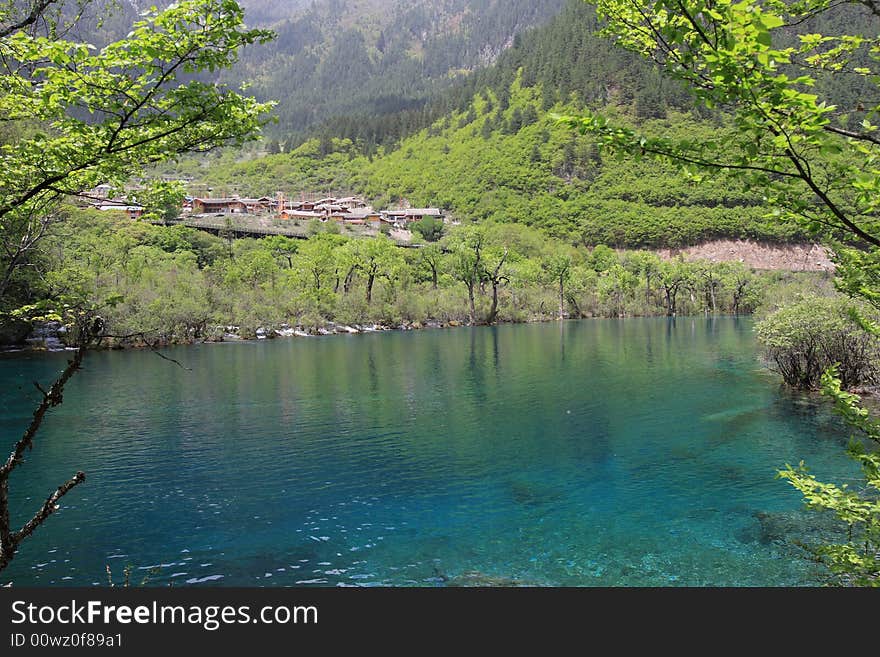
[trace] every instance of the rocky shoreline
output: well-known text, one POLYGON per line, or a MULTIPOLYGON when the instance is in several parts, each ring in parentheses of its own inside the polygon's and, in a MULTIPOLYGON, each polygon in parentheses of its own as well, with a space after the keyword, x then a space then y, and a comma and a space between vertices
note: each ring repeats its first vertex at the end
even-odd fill
MULTIPOLYGON (((160 337, 155 341, 148 341, 144 337, 118 338, 106 338, 95 349, 114 350, 163 347, 185 345, 248 341, 287 338, 305 338, 335 335, 352 335, 391 331, 409 331, 413 330, 455 328, 469 325, 452 319, 446 322, 432 320, 424 323, 420 322, 386 325, 377 323, 348 325, 329 322, 317 327, 283 324, 276 328, 259 328, 250 331, 233 325, 212 327, 209 334, 184 340, 180 339, 167 340, 160 337)), ((64 343, 66 329, 59 322, 48 322, 35 326, 23 341, 16 344, 0 345, 0 353, 10 353, 44 351, 54 352, 76 349, 64 343)), ((556 318, 536 318, 525 323, 556 321, 556 318)))
MULTIPOLYGON (((472 326, 465 321, 451 320, 446 321, 430 320, 426 322, 407 322, 397 325, 387 325, 379 323, 355 324, 345 324, 328 321, 320 326, 310 326, 283 324, 276 328, 261 327, 254 330, 233 325, 209 327, 204 333, 186 339, 175 338, 170 340, 158 335, 153 341, 143 336, 135 336, 124 338, 106 338, 94 348, 100 350, 114 350, 148 348, 288 338, 306 338, 336 335, 356 335, 390 331, 403 331, 456 328, 472 326)), ((65 343, 66 328, 57 322, 46 322, 34 326, 33 330, 22 340, 14 344, 0 344, 0 353, 16 353, 34 351, 63 351, 75 349, 65 343)), ((560 321, 556 315, 535 317, 522 321, 498 319, 497 324, 530 323, 544 323, 560 321)), ((567 317, 565 319, 615 319, 601 316, 567 317)), ((642 318, 641 315, 616 319, 642 318)), ((665 317, 659 314, 650 317, 665 317)))

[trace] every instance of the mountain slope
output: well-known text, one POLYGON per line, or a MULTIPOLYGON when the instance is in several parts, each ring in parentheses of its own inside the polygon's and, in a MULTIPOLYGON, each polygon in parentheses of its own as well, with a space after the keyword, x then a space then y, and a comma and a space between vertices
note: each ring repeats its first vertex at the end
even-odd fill
MULTIPOLYGON (((229 81, 248 81, 257 98, 280 100, 276 113, 280 122, 269 130, 277 139, 294 139, 339 116, 352 115, 374 117, 423 108, 427 101, 462 77, 495 61, 521 31, 544 22, 559 12, 566 0, 321 0, 304 9, 296 2, 288 19, 271 25, 279 37, 273 44, 244 50, 239 65, 229 74, 229 81)), ((255 21, 280 16, 282 9, 276 0, 245 0, 246 14, 255 21)))

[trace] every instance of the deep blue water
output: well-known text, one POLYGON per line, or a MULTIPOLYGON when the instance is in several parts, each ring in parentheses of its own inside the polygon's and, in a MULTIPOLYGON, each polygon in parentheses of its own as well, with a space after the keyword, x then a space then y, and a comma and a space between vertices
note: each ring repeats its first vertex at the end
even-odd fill
MULTIPOLYGON (((118 583, 127 564, 138 584, 155 565, 152 585, 434 585, 490 582, 547 585, 784 585, 816 583, 819 568, 802 558, 791 542, 809 536, 817 520, 789 485, 773 478, 778 466, 805 459, 819 477, 851 477, 854 469, 843 453, 847 434, 819 400, 786 393, 757 360, 750 320, 688 318, 589 321, 191 346, 164 351, 190 368, 189 372, 145 351, 92 353, 69 385, 62 405, 49 416, 33 450, 12 480, 13 508, 20 522, 60 483, 82 468, 89 479, 65 499, 62 508, 26 543, 0 580, 28 586, 105 584, 108 564, 118 583)), ((31 380, 49 381, 64 363, 65 354, 9 354, 0 358, 0 435, 9 447, 27 422, 35 397, 31 380)))

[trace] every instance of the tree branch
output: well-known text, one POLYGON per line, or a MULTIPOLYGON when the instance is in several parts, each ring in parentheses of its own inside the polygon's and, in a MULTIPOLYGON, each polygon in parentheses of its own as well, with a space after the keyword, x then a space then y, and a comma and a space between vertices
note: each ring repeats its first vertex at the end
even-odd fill
POLYGON ((861 141, 867 141, 880 146, 880 138, 869 134, 852 131, 840 128, 831 125, 827 125, 823 127, 825 131, 861 141))
POLYGON ((817 184, 812 178, 807 170, 796 155, 789 150, 789 157, 797 169, 800 174, 800 177, 839 221, 855 234, 873 246, 880 247, 880 239, 869 234, 862 229, 846 216, 843 212, 817 184))
POLYGON ((12 452, 4 464, 0 468, 0 481, 7 478, 10 474, 21 461, 25 450, 31 448, 35 436, 42 422, 46 412, 52 407, 59 405, 62 401, 62 395, 64 387, 73 374, 80 368, 86 349, 86 345, 81 345, 76 351, 73 358, 69 361, 62 373, 44 394, 42 399, 34 413, 33 418, 22 436, 17 442, 12 452))
POLYGON ((17 22, 6 26, 0 27, 0 38, 8 36, 35 23, 41 18, 43 14, 50 6, 59 2, 61 0, 37 0, 34 4, 29 13, 23 18, 17 22))
POLYGON ((139 337, 155 355, 174 364, 187 371, 192 371, 192 369, 185 366, 177 360, 163 354, 158 350, 159 342, 158 340, 151 342, 146 336, 146 332, 138 332, 124 335, 102 334, 100 338, 111 338, 124 340, 139 337))
POLYGON ((13 558, 21 541, 27 537, 57 509, 57 501, 71 489, 86 479, 84 473, 78 472, 68 481, 60 486, 46 501, 41 509, 19 531, 11 532, 8 485, 10 474, 22 462, 25 450, 32 448, 33 441, 47 411, 61 403, 64 386, 75 372, 80 368, 88 342, 87 334, 74 355, 60 375, 46 391, 42 392, 42 398, 34 413, 33 418, 22 436, 16 443, 11 454, 0 468, 0 572, 4 569, 13 558))
POLYGON ((84 472, 78 471, 72 478, 63 484, 47 498, 40 510, 19 530, 12 535, 13 541, 17 544, 32 534, 34 530, 38 527, 53 513, 59 508, 57 503, 66 493, 76 486, 85 481, 86 477, 84 472))

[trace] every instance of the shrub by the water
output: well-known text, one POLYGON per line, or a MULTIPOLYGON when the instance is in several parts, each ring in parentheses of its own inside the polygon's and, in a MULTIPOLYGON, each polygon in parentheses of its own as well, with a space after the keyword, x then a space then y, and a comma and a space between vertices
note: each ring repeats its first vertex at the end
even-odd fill
POLYGON ((822 373, 836 363, 843 388, 876 383, 879 375, 877 363, 880 356, 880 340, 864 331, 852 315, 856 307, 852 301, 839 297, 812 297, 802 299, 783 306, 756 325, 757 337, 764 349, 764 356, 781 375, 787 384, 802 389, 815 389, 819 387, 822 373))

